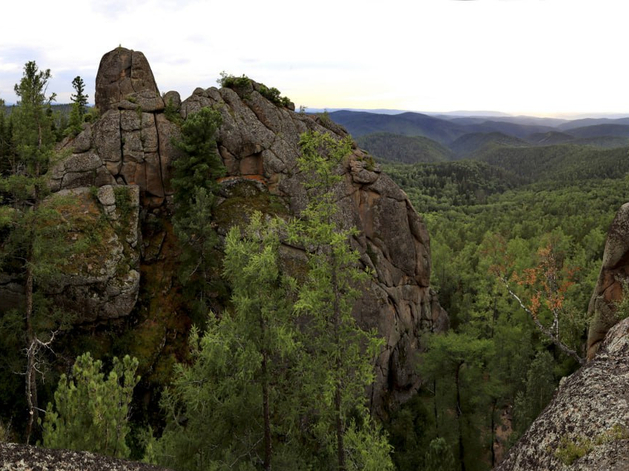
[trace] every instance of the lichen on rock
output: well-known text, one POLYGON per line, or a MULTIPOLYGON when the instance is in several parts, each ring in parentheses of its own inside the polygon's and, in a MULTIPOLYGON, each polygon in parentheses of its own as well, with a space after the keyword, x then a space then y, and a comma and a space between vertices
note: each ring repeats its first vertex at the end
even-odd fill
POLYGON ((587 364, 572 375, 562 381, 552 401, 533 423, 524 435, 510 451, 506 459, 497 467, 497 471, 562 470, 594 470, 619 471, 629 469, 629 370, 629 319, 624 319, 609 331, 596 356, 587 364))

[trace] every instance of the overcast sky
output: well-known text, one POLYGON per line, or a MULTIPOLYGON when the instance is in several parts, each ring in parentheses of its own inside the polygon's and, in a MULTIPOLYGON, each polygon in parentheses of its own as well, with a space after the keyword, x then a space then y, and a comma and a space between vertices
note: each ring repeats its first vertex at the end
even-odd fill
POLYGON ((0 98, 14 103, 13 85, 20 80, 24 63, 34 59, 42 69, 50 68, 53 78, 48 89, 57 93, 59 103, 69 102, 72 79, 78 74, 86 81, 89 100, 93 102, 95 76, 101 56, 120 45, 143 52, 151 65, 160 91, 178 90, 184 99, 197 87, 213 87, 222 70, 235 75, 244 74, 282 92, 298 105, 315 108, 399 109, 417 111, 492 110, 518 114, 629 113, 629 61, 628 56, 629 2, 623 0, 244 0, 17 0, 3 3, 0 31, 0 98))

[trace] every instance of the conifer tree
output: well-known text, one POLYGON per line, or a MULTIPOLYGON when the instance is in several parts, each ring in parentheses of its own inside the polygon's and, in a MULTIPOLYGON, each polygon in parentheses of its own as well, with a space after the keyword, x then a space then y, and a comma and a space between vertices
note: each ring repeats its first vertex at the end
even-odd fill
POLYGON ((11 118, 13 123, 12 136, 15 154, 8 171, 0 175, 0 193, 3 197, 0 213, 0 269, 19 279, 23 283, 24 302, 17 312, 6 314, 2 320, 2 325, 13 330, 10 337, 16 337, 14 326, 22 323, 23 331, 17 334, 26 354, 25 377, 25 396, 28 410, 27 431, 27 443, 31 437, 38 413, 37 378, 42 372, 43 352, 49 349, 57 331, 65 320, 65 315, 57 311, 41 290, 52 283, 63 265, 68 263, 69 255, 75 248, 64 239, 71 226, 71 221, 63 212, 62 207, 68 208, 69 199, 45 200, 49 193, 45 175, 54 156, 55 140, 51 114, 47 111, 55 95, 47 96, 47 86, 51 76, 49 69, 42 72, 32 60, 25 65, 22 79, 15 87, 15 92, 20 99, 14 108, 11 118))
POLYGON ((66 132, 73 135, 77 135, 81 132, 83 123, 87 112, 88 95, 84 94, 85 90, 85 85, 83 80, 79 75, 73 79, 72 85, 75 91, 71 96, 72 105, 70 115, 67 131, 66 132))
POLYGON ((196 313, 205 317, 216 288, 216 281, 220 276, 220 260, 216 247, 219 241, 217 233, 212 224, 212 217, 216 202, 218 187, 217 179, 225 174, 225 169, 217 152, 216 140, 216 132, 221 123, 221 115, 217 110, 206 107, 187 118, 181 127, 181 138, 174 143, 183 151, 181 156, 173 162, 174 172, 171 182, 174 190, 175 213, 173 218, 174 230, 182 248, 180 277, 189 296, 194 298, 196 313))
POLYGON ((249 224, 242 230, 237 227, 231 229, 225 240, 224 274, 231 284, 233 310, 224 313, 220 319, 211 318, 206 332, 201 335, 195 328, 190 339, 193 361, 190 367, 178 366, 173 389, 164 396, 163 404, 171 417, 186 415, 185 425, 175 420, 170 420, 157 448, 158 461, 195 470, 210 469, 229 469, 242 466, 261 467, 266 470, 275 469, 300 469, 298 447, 294 434, 294 412, 297 408, 290 404, 292 396, 289 374, 297 348, 296 330, 292 322, 292 294, 295 289, 295 281, 282 275, 279 265, 279 233, 284 223, 276 219, 265 221, 260 213, 254 213, 249 224))
POLYGON ((435 412, 439 414, 436 421, 441 437, 449 439, 451 448, 457 449, 456 460, 461 471, 465 471, 469 460, 467 447, 479 438, 478 428, 471 418, 474 412, 473 405, 478 399, 488 395, 487 388, 491 386, 483 377, 483 366, 492 353, 492 342, 486 339, 479 339, 469 334, 449 332, 447 334, 431 336, 428 342, 428 351, 422 355, 421 372, 426 381, 433 381, 434 388, 435 412), (456 420, 454 424, 447 424, 451 410, 456 420), (455 429, 455 436, 443 437, 451 433, 455 429))
POLYGON ((89 352, 77 357, 70 378, 63 374, 60 379, 54 397, 54 405, 49 402, 43 424, 43 442, 45 447, 83 451, 89 451, 105 455, 124 458, 129 457, 130 451, 125 439, 130 431, 129 418, 133 390, 140 378, 135 375, 138 365, 138 360, 127 355, 121 360, 114 358, 112 368, 106 379, 102 369, 102 361, 93 360, 89 352))
POLYGON ((300 142, 302 154, 298 160, 299 169, 305 176, 309 198, 307 207, 302 211, 301 218, 292 224, 290 240, 306 249, 308 261, 308 272, 304 284, 300 287, 298 300, 295 306, 297 313, 303 318, 304 330, 305 361, 303 366, 307 399, 316 401, 312 406, 316 417, 315 436, 329 451, 334 450, 336 467, 339 471, 350 469, 356 464, 352 461, 362 453, 348 446, 346 437, 354 432, 356 427, 362 427, 362 440, 353 440, 353 447, 378 442, 382 446, 367 446, 372 452, 385 450, 377 459, 381 470, 392 466, 388 453, 389 446, 373 427, 365 403, 365 390, 374 380, 373 361, 382 343, 374 332, 365 331, 358 326, 352 314, 353 305, 360 293, 357 287, 366 281, 368 274, 359 268, 359 253, 350 247, 350 238, 357 233, 356 228, 342 228, 338 221, 338 208, 334 190, 342 179, 339 168, 351 152, 350 138, 338 141, 327 133, 311 132, 302 135, 300 142), (359 418, 363 423, 352 422, 351 415, 359 418))

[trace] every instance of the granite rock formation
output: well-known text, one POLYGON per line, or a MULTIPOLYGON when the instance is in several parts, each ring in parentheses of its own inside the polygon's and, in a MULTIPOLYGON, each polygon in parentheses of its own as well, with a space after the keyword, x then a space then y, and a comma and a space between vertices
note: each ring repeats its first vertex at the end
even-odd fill
MULTIPOLYGON (((360 251, 362 264, 375 272, 374 278, 355 307, 355 315, 363 327, 377 328, 386 340, 386 347, 377 362, 377 377, 371 404, 379 409, 387 395, 401 401, 419 386, 419 378, 415 370, 414 357, 422 348, 419 340, 421 332, 446 330, 448 325, 448 318, 429 285, 430 269, 429 237, 424 224, 412 207, 405 193, 358 148, 354 149, 344 169, 344 181, 337 189, 340 225, 358 227, 360 234, 354 241, 355 248, 360 251)), ((347 135, 346 131, 336 124, 273 104, 258 91, 259 85, 252 81, 249 86, 237 89, 223 88, 196 89, 181 105, 181 114, 184 118, 206 106, 213 106, 221 111, 223 122, 217 137, 218 150, 227 169, 229 185, 255 186, 284 202, 290 214, 299 214, 307 202, 302 176, 296 167, 296 158, 299 154, 299 136, 306 131, 328 132, 340 138, 347 135)))
POLYGON ((617 303, 621 301, 623 296, 623 285, 629 281, 629 203, 625 203, 619 210, 609 230, 606 242, 600 274, 589 304, 588 315, 592 319, 588 333, 587 350, 588 360, 595 356, 600 344, 611 327, 618 321, 617 311, 617 303))
MULTIPOLYGON (((282 207, 285 214, 298 215, 308 201, 297 165, 300 135, 309 130, 329 133, 338 138, 348 135, 343 128, 324 118, 295 112, 292 104, 272 102, 264 96, 265 87, 252 81, 235 89, 199 88, 183 102, 175 91, 160 96, 148 63, 141 53, 119 47, 103 56, 96 81, 96 102, 101 114, 99 120, 85 126, 81 134, 63 144, 69 155, 53 169, 52 191, 86 192, 87 187, 98 188, 98 195, 111 202, 111 192, 126 186, 136 188, 141 224, 161 218, 162 226, 167 226, 172 192, 170 185, 171 162, 179 155, 172 142, 178 135, 178 125, 166 117, 178 112, 183 120, 206 105, 220 109, 223 120, 217 136, 218 151, 227 169, 227 175, 222 181, 222 198, 216 214, 219 233, 225 233, 229 226, 243 219, 250 208, 270 210, 269 202, 282 207)), ((448 329, 448 317, 429 284, 431 264, 428 232, 404 192, 387 176, 381 172, 368 155, 355 147, 342 171, 345 180, 337 187, 340 223, 357 227, 361 232, 352 243, 360 252, 363 265, 372 269, 375 275, 355 308, 355 315, 363 327, 377 328, 386 341, 386 347, 376 362, 377 380, 372 392, 372 406, 382 411, 391 403, 403 401, 418 388, 420 381, 415 368, 415 357, 422 349, 420 334, 448 329)), ((137 273, 155 273, 165 285, 157 290, 156 296, 172 296, 173 281, 165 280, 164 273, 175 264, 161 247, 174 246, 172 231, 137 235, 135 218, 127 236, 135 242, 127 244, 128 255, 118 260, 137 273), (134 266, 138 248, 142 253, 139 270, 134 266), (162 263, 160 270, 144 270, 151 263, 162 263)), ((139 290, 152 282, 139 280, 127 269, 125 277, 100 285, 100 291, 120 295, 120 301, 112 300, 115 312, 126 315, 139 290)), ((94 297, 94 291, 84 288, 75 276, 70 297, 78 303, 84 298, 94 297)), ((90 322, 112 316, 96 297, 99 308, 93 308, 83 321, 90 322)), ((298 248, 285 246, 283 254, 294 261, 304 257, 298 248)), ((103 260, 104 266, 94 268, 100 273, 121 272, 103 260)), ((167 306, 168 302, 152 299, 149 304, 167 306)), ((111 252, 121 253, 112 240, 111 252)))
POLYGON ((143 206, 157 207, 164 203, 164 198, 173 193, 169 186, 168 171, 171 160, 176 157, 177 151, 171 140, 178 135, 178 127, 167 119, 164 113, 165 105, 156 84, 148 62, 142 53, 122 48, 117 48, 103 56, 96 79, 95 103, 101 115, 95 123, 87 125, 76 138, 65 143, 65 149, 72 154, 53 169, 51 185, 53 191, 82 187, 110 185, 138 185, 141 191, 143 206))
POLYGON ((572 375, 562 381, 553 399, 509 453, 507 457, 495 470, 504 471, 554 470, 558 471, 577 470, 595 470, 616 471, 629 470, 629 319, 625 319, 610 329, 600 347, 596 356, 588 363, 572 375))
MULTIPOLYGON (((72 231, 67 236, 66 242, 81 248, 64 262, 60 275, 54 278, 47 294, 53 297, 57 306, 75 315, 75 323, 82 324, 127 316, 136 304, 139 287, 140 238, 139 221, 139 188, 135 186, 114 187, 106 185, 97 189, 81 188, 60 191, 50 196, 43 204, 63 204, 63 217, 71 223, 72 231)), ((0 313, 17 307, 24 301, 23 283, 18 274, 4 273, 0 276, 0 313)))

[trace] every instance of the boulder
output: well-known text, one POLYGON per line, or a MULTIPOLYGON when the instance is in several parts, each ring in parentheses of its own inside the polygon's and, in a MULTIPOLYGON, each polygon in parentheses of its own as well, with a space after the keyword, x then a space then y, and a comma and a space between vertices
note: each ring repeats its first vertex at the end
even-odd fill
POLYGON ((550 403, 511 450, 505 459, 495 470, 500 471, 554 470, 558 471, 583 470, 623 471, 629 469, 629 363, 629 319, 625 319, 609 330, 596 355, 591 361, 568 378, 564 378, 550 403))
MULTIPOLYGON (((63 217, 72 224, 72 229, 66 236, 66 243, 77 248, 69 257, 63 261, 46 294, 53 299, 56 306, 62 308, 72 316, 73 323, 80 324, 104 321, 128 315, 135 306, 139 291, 140 238, 139 213, 139 188, 135 186, 115 186, 106 185, 97 189, 81 188, 59 191, 44 201, 43 205, 63 202, 63 217)), ((25 298, 23 286, 19 274, 4 273, 0 277, 0 313, 23 304, 25 298)))
POLYGON ((605 246, 600 274, 588 307, 588 315, 592 320, 590 324, 587 343, 587 355, 590 360, 595 356, 600 344, 611 327, 619 320, 616 313, 618 304, 623 298, 623 287, 629 280, 629 203, 625 203, 619 210, 609 230, 605 246))
POLYGON ((130 50, 122 47, 118 47, 103 56, 99 66, 96 79, 95 104, 102 114, 111 109, 118 109, 122 103, 122 109, 134 109, 138 106, 143 107, 145 111, 153 111, 164 108, 150 65, 142 52, 130 50))

